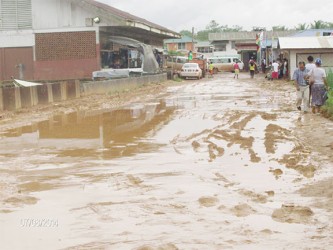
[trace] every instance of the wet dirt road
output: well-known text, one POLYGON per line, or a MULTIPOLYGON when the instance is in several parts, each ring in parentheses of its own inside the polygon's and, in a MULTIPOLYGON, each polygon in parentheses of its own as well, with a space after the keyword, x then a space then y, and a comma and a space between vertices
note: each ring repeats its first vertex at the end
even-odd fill
POLYGON ((332 161, 333 137, 333 123, 319 116, 301 113, 294 108, 295 93, 289 82, 266 82, 261 79, 250 80, 247 74, 240 74, 242 79, 234 80, 231 74, 222 74, 210 79, 188 81, 183 85, 169 87, 167 91, 145 102, 136 101, 120 109, 104 110, 82 110, 65 115, 58 115, 48 120, 3 132, 1 136, 0 155, 0 249, 168 249, 333 249, 333 165, 332 161))

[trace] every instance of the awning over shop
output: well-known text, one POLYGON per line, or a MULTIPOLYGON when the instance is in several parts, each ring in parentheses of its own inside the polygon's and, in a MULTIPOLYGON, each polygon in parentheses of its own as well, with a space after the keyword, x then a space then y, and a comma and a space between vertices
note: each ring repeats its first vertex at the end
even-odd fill
POLYGON ((107 50, 102 50, 101 54, 103 70, 93 72, 93 78, 101 77, 106 78, 110 78, 129 77, 131 73, 148 74, 156 74, 159 70, 159 65, 155 57, 152 46, 143 43, 134 39, 123 37, 115 36, 111 36, 107 38, 110 48, 107 50))
POLYGON ((120 44, 126 46, 135 48, 139 48, 140 46, 140 42, 134 39, 129 38, 125 37, 119 37, 111 36, 113 37, 109 37, 108 40, 114 43, 120 44))

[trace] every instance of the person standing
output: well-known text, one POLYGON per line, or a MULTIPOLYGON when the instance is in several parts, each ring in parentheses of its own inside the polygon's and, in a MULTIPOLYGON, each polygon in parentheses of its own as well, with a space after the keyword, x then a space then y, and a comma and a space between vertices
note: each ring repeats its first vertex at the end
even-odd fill
POLYGON ((211 60, 209 64, 209 69, 210 77, 213 77, 214 70, 214 66, 211 60))
POLYGON ((264 57, 261 62, 261 65, 262 73, 264 73, 265 75, 266 71, 266 60, 264 57))
POLYGON ((238 77, 240 69, 238 63, 239 62, 235 62, 233 66, 234 68, 234 78, 237 78, 238 80, 238 77))
POLYGON ((272 65, 272 71, 273 69, 272 74, 272 80, 277 79, 278 79, 279 65, 274 59, 272 65))
POLYGON ((294 71, 292 80, 294 80, 294 84, 296 88, 297 93, 297 97, 296 104, 298 110, 302 110, 301 106, 303 103, 303 107, 304 113, 308 113, 309 103, 309 85, 307 81, 306 82, 306 77, 309 70, 305 68, 305 63, 301 61, 301 62, 298 63, 298 68, 294 71))
POLYGON ((321 106, 324 105, 325 101, 324 96, 326 89, 328 89, 328 85, 326 77, 326 73, 324 69, 321 67, 322 63, 321 59, 317 58, 315 61, 315 65, 316 67, 309 71, 306 78, 310 78, 310 76, 312 77, 314 81, 311 85, 311 94, 312 102, 311 100, 312 112, 315 113, 319 113, 320 111, 321 106))
MULTIPOLYGON (((305 65, 306 69, 310 70, 309 71, 315 68, 316 68, 316 66, 314 62, 313 63, 314 59, 311 55, 307 57, 307 59, 308 63, 305 65)), ((310 85, 309 98, 309 104, 311 101, 311 92, 312 90, 310 85)), ((309 82, 309 79, 308 80, 309 82)))
POLYGON ((193 58, 193 54, 191 50, 190 50, 188 54, 188 61, 191 61, 193 58))
POLYGON ((249 65, 250 75, 253 80, 255 72, 256 67, 256 63, 252 60, 250 60, 249 65))
POLYGON ((307 57, 308 63, 305 65, 306 69, 310 70, 309 71, 316 67, 315 62, 314 64, 314 59, 311 55, 307 57))
POLYGON ((289 64, 288 66, 288 61, 285 57, 283 60, 283 78, 286 79, 287 78, 289 73, 288 70, 289 64))
POLYGON ((278 79, 282 79, 284 76, 283 77, 284 67, 284 63, 280 61, 278 61, 279 67, 278 79))

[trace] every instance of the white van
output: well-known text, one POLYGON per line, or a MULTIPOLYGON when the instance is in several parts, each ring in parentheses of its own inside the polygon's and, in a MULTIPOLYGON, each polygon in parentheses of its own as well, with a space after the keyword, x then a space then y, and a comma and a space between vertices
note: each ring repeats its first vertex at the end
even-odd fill
POLYGON ((228 56, 223 56, 219 57, 213 57, 207 58, 208 65, 211 61, 213 64, 215 73, 217 71, 224 71, 233 72, 234 70, 234 69, 233 65, 237 62, 241 71, 242 70, 244 69, 244 64, 238 57, 228 56))

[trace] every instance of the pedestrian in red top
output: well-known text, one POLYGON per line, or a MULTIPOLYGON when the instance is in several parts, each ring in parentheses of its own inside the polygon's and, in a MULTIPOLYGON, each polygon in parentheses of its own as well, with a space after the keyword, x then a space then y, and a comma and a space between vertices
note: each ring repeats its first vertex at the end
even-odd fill
POLYGON ((238 63, 236 61, 233 66, 234 68, 234 78, 238 77, 237 78, 238 80, 239 70, 240 70, 239 67, 238 63))

